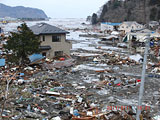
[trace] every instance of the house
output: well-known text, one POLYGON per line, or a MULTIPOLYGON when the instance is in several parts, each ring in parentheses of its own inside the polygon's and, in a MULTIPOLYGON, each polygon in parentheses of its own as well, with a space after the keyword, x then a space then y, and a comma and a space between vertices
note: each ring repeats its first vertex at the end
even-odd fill
POLYGON ((56 27, 48 24, 46 23, 40 23, 35 25, 30 27, 30 28, 33 32, 34 34, 38 36, 41 42, 40 48, 41 50, 42 55, 47 57, 49 58, 53 58, 53 57, 66 55, 70 56, 70 49, 72 48, 72 44, 68 41, 66 39, 66 35, 68 32, 59 28, 56 27))
POLYGON ((129 21, 130 22, 123 22, 119 27, 119 31, 124 31, 126 33, 131 32, 137 30, 143 29, 144 27, 144 26, 134 21, 133 22, 129 21))
POLYGON ((146 39, 146 35, 149 34, 152 42, 150 42, 150 47, 155 45, 158 45, 158 43, 160 40, 160 34, 156 32, 152 31, 148 29, 142 29, 144 30, 139 30, 141 31, 127 33, 125 37, 123 38, 123 42, 127 42, 128 44, 128 48, 131 50, 133 50, 134 48, 135 52, 144 52, 145 45, 146 39))
POLYGON ((101 31, 113 31, 117 29, 118 29, 118 28, 121 23, 114 23, 106 22, 102 22, 101 25, 101 31))
POLYGON ((157 29, 159 25, 159 22, 155 21, 150 21, 149 24, 149 28, 152 29, 157 29))

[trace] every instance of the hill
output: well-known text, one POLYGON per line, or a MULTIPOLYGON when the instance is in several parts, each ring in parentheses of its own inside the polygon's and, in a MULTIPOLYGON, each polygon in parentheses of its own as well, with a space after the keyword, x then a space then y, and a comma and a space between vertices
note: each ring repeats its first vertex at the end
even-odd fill
POLYGON ((39 9, 26 7, 21 6, 13 7, 8 6, 1 3, 0 4, 0 18, 8 17, 17 18, 47 18, 47 15, 44 13, 45 12, 39 9))
POLYGON ((98 22, 115 22, 132 21, 136 21, 140 23, 148 23, 150 21, 159 21, 160 19, 160 0, 109 0, 107 3, 102 6, 100 14, 98 18, 98 22))

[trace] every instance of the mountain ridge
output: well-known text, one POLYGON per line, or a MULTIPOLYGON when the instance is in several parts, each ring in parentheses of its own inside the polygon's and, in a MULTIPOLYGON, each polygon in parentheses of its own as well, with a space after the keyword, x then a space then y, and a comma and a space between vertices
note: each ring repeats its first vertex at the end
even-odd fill
POLYGON ((27 7, 21 6, 17 6, 13 7, 0 3, 0 18, 8 17, 17 18, 48 18, 44 11, 40 9, 36 8, 27 7))

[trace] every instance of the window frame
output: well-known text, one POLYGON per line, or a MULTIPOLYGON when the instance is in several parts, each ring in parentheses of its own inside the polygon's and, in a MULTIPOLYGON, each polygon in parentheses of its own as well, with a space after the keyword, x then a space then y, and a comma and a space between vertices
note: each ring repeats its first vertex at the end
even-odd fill
POLYGON ((56 57, 63 56, 63 54, 64 52, 63 51, 55 51, 54 54, 56 57), (56 55, 59 54, 59 55, 56 55), (60 52, 58 53, 58 52, 60 52))
POLYGON ((42 52, 42 56, 45 56, 46 58, 47 54, 46 52, 42 52))
POLYGON ((42 36, 42 40, 44 43, 45 39, 45 35, 42 36))
POLYGON ((52 35, 52 42, 61 42, 61 36, 59 35, 52 35), (54 38, 54 39, 53 40, 53 38, 54 38), (55 40, 55 38, 56 38, 56 39, 55 40))

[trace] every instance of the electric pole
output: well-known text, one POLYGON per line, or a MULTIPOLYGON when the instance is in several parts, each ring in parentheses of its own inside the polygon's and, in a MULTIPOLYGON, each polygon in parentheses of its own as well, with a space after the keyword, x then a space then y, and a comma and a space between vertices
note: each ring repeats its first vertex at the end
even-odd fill
POLYGON ((139 92, 139 97, 137 109, 136 120, 140 120, 139 115, 140 117, 142 105, 142 101, 144 89, 145 77, 146 72, 147 58, 148 52, 150 45, 150 34, 147 34, 145 40, 146 38, 145 47, 144 58, 143 63, 142 74, 141 78, 141 82, 139 92))

